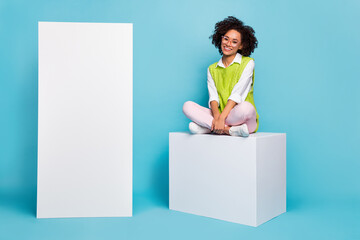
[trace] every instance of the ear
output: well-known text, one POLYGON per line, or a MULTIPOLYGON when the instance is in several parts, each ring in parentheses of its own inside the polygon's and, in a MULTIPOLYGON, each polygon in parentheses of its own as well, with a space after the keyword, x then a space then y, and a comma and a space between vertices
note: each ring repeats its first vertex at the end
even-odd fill
POLYGON ((240 44, 239 48, 237 49, 242 50, 243 46, 243 44, 240 44))

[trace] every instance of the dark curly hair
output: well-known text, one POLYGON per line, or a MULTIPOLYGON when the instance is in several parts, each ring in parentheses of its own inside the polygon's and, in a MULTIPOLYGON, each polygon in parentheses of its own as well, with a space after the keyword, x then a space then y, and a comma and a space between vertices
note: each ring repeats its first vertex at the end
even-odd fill
POLYGON ((214 44, 216 48, 218 48, 220 54, 222 55, 223 53, 221 49, 222 36, 223 36, 230 30, 234 30, 238 31, 241 35, 241 41, 243 45, 242 49, 237 51, 239 54, 246 56, 250 56, 254 51, 258 44, 258 42, 255 36, 255 32, 253 28, 249 26, 244 25, 243 22, 232 16, 230 16, 215 24, 215 29, 213 34, 208 38, 212 39, 212 44, 214 44))

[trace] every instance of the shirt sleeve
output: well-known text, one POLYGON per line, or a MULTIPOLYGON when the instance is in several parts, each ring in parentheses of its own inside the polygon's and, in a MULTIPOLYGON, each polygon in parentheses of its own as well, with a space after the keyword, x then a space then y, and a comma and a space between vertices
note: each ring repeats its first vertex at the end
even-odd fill
POLYGON ((252 82, 253 73, 255 65, 254 61, 250 60, 244 70, 238 82, 237 83, 234 87, 229 98, 227 99, 230 99, 237 103, 241 103, 241 102, 245 101, 246 97, 250 90, 252 82))
POLYGON ((217 101, 219 105, 219 100, 218 93, 216 88, 215 83, 210 73, 209 69, 208 67, 207 74, 207 83, 209 94, 209 100, 208 104, 210 108, 210 102, 215 100, 216 101, 217 101))

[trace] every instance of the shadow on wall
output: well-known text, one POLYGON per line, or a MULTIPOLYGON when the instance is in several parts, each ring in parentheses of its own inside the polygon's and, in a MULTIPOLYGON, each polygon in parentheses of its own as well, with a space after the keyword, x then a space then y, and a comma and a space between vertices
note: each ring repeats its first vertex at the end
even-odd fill
POLYGON ((5 210, 10 211, 13 213, 17 213, 23 215, 30 216, 36 218, 36 188, 29 188, 20 192, 18 191, 4 191, 0 193, 0 205, 2 209, 7 209, 5 210))
POLYGON ((22 105, 18 120, 19 126, 18 132, 19 134, 19 144, 17 144, 18 152, 18 156, 21 185, 21 190, 19 197, 18 201, 15 201, 14 204, 18 203, 19 208, 27 213, 31 213, 36 218, 36 202, 37 194, 36 190, 37 182, 37 147, 38 113, 38 73, 37 58, 32 61, 33 64, 25 75, 31 78, 24 82, 21 88, 21 93, 19 97, 22 105))
POLYGON ((168 208, 169 206, 169 147, 168 143, 160 150, 162 150, 154 166, 153 175, 153 188, 152 190, 155 194, 155 199, 160 205, 165 207, 168 208))

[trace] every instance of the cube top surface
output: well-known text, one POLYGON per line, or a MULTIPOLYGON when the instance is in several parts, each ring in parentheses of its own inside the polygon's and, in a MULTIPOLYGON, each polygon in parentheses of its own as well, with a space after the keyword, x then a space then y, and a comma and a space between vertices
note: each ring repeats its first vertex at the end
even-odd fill
POLYGON ((225 135, 206 134, 192 134, 188 132, 170 132, 170 135, 180 135, 197 136, 213 138, 237 138, 241 139, 254 138, 273 137, 272 136, 286 135, 286 133, 277 133, 263 132, 259 132, 250 134, 248 138, 237 137, 225 135))

